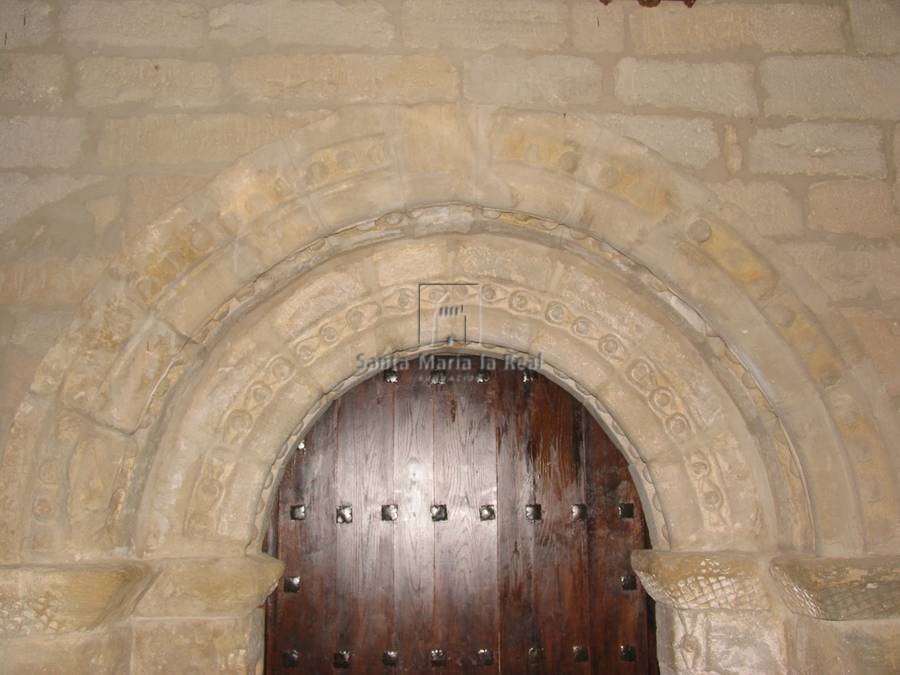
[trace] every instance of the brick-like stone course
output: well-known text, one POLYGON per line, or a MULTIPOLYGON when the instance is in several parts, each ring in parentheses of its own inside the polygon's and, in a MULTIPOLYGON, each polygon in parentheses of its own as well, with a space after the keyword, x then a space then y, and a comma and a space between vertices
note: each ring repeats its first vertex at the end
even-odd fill
POLYGON ((900 4, 895 0, 849 0, 850 19, 855 48, 862 54, 900 54, 900 4))
POLYGON ((719 139, 712 121, 701 118, 685 118, 670 116, 611 114, 592 116, 595 121, 612 132, 628 137, 648 146, 670 161, 696 168, 703 168, 720 155, 719 139))
POLYGON ((247 57, 236 62, 231 70, 231 81, 236 93, 251 101, 311 104, 344 104, 368 101, 410 103, 438 100, 450 100, 458 97, 459 77, 453 65, 444 56, 425 54, 408 56, 352 54, 312 54, 290 56, 266 55, 247 57))
POLYGON ((841 6, 823 4, 781 3, 752 2, 748 3, 724 2, 720 4, 698 5, 690 9, 665 3, 651 11, 633 11, 629 18, 631 36, 635 51, 642 54, 684 54, 754 47, 767 52, 814 53, 842 51, 845 46, 844 29, 847 14, 841 6))
POLYGON ((624 16, 624 6, 620 4, 604 5, 598 2, 582 0, 573 5, 571 10, 572 24, 572 41, 575 48, 578 52, 594 53, 621 52, 624 48, 625 25, 624 16))
POLYGON ((514 105, 542 105, 555 106, 592 104, 600 101, 602 90, 602 68, 589 58, 557 55, 548 55, 529 57, 484 55, 466 63, 464 75, 464 95, 470 101, 514 105))
POLYGON ((79 159, 86 136, 86 125, 84 120, 75 118, 19 116, 8 118, 0 118, 0 167, 6 168, 25 167, 40 167, 57 169, 70 167, 79 159))
POLYGON ((52 108, 63 102, 63 91, 68 80, 65 59, 62 55, 40 54, 5 53, 0 52, 0 101, 18 104, 52 108))
POLYGON ((488 3, 481 0, 404 0, 401 17, 403 40, 407 46, 417 48, 455 47, 480 50, 488 50, 498 47, 512 47, 537 51, 553 51, 559 49, 568 37, 569 18, 566 4, 552 0, 494 0, 488 3))
POLYGON ((777 182, 744 182, 736 179, 723 183, 714 183, 709 186, 723 201, 738 206, 745 214, 756 232, 764 236, 795 235, 803 233, 803 214, 800 204, 791 195, 787 188, 777 182))
POLYGON ((220 102, 222 95, 222 83, 218 67, 215 63, 191 62, 174 59, 137 59, 117 57, 96 57, 85 59, 78 63, 76 69, 76 100, 80 105, 91 107, 132 103, 146 103, 153 107, 164 108, 169 107, 186 108, 215 105, 220 102))
POLYGON ((819 175, 826 174, 882 178, 886 176, 886 166, 882 146, 882 133, 877 127, 850 123, 816 123, 802 122, 779 128, 760 129, 749 140, 749 165, 751 170, 758 173, 819 175))
POLYGON ((49 3, 38 0, 3 0, 0 4, 0 50, 10 50, 25 47, 32 47, 44 44, 53 33, 53 25, 51 16, 52 8, 49 3))
POLYGON ((186 49, 199 47, 202 42, 207 20, 206 10, 200 4, 170 0, 78 0, 64 5, 60 19, 61 28, 64 40, 78 45, 126 48, 153 47, 186 49))
POLYGON ((810 187, 808 196, 809 202, 809 224, 811 228, 832 232, 855 234, 872 237, 884 237, 900 233, 900 218, 894 209, 892 188, 884 181, 851 179, 816 183, 810 187))
POLYGON ((316 45, 343 46, 354 49, 362 47, 386 47, 394 41, 395 30, 386 9, 380 4, 371 0, 355 0, 349 3, 332 0, 305 0, 301 2, 290 0, 264 0, 260 2, 234 2, 210 10, 210 39, 234 46, 242 46, 258 41, 271 45, 316 45))
POLYGON ((767 95, 764 106, 766 114, 800 117, 806 119, 829 118, 876 119, 894 120, 900 112, 900 61, 887 59, 858 58, 838 56, 817 56, 813 57, 771 57, 761 64, 761 80, 767 95))
POLYGON ((689 63, 682 61, 668 61, 637 59, 629 57, 620 61, 616 68, 616 94, 623 103, 634 106, 648 105, 660 108, 681 108, 696 111, 743 117, 758 114, 758 105, 753 83, 754 72, 752 65, 740 63, 689 63))

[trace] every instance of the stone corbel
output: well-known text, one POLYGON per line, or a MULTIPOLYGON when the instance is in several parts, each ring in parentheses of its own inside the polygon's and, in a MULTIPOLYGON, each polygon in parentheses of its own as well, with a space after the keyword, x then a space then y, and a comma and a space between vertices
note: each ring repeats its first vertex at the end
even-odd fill
POLYGON ((135 562, 88 565, 56 566, 26 566, 0 567, 0 638, 85 631, 118 621, 131 613, 138 599, 153 580, 154 573, 150 566, 135 562))
POLYGON ((900 556, 884 556, 861 558, 821 558, 784 556, 771 561, 770 570, 783 602, 793 613, 826 621, 850 621, 892 619, 900 618, 900 556))

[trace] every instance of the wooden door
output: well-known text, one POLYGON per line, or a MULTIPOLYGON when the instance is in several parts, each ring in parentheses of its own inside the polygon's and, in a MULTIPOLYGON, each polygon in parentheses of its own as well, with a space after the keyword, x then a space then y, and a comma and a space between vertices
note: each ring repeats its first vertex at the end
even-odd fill
POLYGON ((335 402, 316 424, 287 465, 274 510, 266 550, 286 563, 285 577, 267 604, 267 672, 317 674, 348 670, 360 673, 656 673, 651 606, 628 564, 630 551, 647 545, 640 504, 622 456, 583 406, 557 385, 532 371, 505 370, 502 363, 471 357, 437 358, 434 362, 412 361, 365 381, 335 402))

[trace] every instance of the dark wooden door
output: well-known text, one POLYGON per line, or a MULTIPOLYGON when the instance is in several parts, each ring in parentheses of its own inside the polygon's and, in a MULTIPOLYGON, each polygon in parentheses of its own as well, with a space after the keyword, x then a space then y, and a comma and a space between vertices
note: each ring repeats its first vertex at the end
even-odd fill
POLYGON ((651 606, 628 564, 630 551, 647 545, 640 504, 622 456, 583 406, 553 382, 530 371, 504 370, 503 363, 459 356, 448 362, 439 358, 433 364, 415 360, 367 380, 337 400, 321 418, 288 463, 274 510, 266 550, 286 563, 285 577, 267 605, 267 672, 319 674, 347 670, 363 673, 656 673, 651 606))

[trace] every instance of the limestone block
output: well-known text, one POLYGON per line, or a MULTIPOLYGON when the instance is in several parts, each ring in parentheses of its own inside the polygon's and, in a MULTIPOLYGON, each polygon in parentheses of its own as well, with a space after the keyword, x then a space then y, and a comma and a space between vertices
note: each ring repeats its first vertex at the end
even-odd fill
POLYGON ((635 550, 631 558, 632 566, 648 593, 658 602, 681 609, 724 609, 763 610, 770 608, 770 601, 762 580, 761 566, 756 558, 740 554, 668 552, 645 550, 635 550))
POLYGON ((316 111, 278 115, 245 115, 233 113, 192 115, 181 114, 165 115, 160 114, 118 119, 107 119, 103 126, 98 151, 99 162, 108 167, 136 166, 144 164, 159 165, 200 165, 207 169, 210 163, 221 163, 231 161, 296 129, 300 128, 325 115, 316 111))
POLYGON ((681 61, 670 62, 627 57, 620 61, 616 68, 616 96, 627 105, 649 105, 662 108, 679 108, 741 117, 758 114, 758 107, 753 82, 754 75, 753 66, 741 63, 689 63, 681 61))
POLYGON ((260 40, 273 45, 291 44, 360 47, 385 47, 393 42, 395 32, 388 13, 381 4, 372 0, 355 0, 349 4, 332 0, 307 0, 301 3, 288 0, 265 0, 252 2, 234 2, 212 9, 210 13, 210 38, 235 46, 242 46, 260 40))
POLYGON ((784 242, 781 247, 814 278, 833 299, 859 299, 877 291, 884 300, 900 297, 900 257, 892 246, 873 247, 869 246, 841 247, 836 244, 821 242, 784 242))
POLYGON ((46 174, 33 177, 17 172, 0 173, 0 232, 24 217, 39 209, 102 180, 99 176, 84 176, 76 177, 63 174, 46 174))
POLYGON ((845 10, 837 6, 790 3, 746 3, 724 2, 715 4, 699 5, 688 10, 682 6, 672 6, 665 3, 651 11, 634 11, 629 15, 632 41, 637 52, 644 54, 679 54, 756 47, 768 52, 839 52, 845 48, 843 29, 846 18, 845 10))
POLYGON ((43 258, 22 258, 0 265, 0 303, 8 304, 27 303, 44 306, 53 305, 74 305, 80 302, 95 284, 107 262, 104 258, 81 256, 70 258, 51 257, 43 258))
POLYGON ((900 361, 897 357, 900 352, 900 319, 886 316, 874 310, 846 308, 841 311, 849 321, 862 342, 867 354, 872 360, 878 373, 884 382, 891 396, 900 396, 900 361))
POLYGON ((84 120, 76 118, 59 118, 22 116, 0 118, 0 167, 6 168, 25 167, 68 168, 80 158, 82 145, 86 138, 86 128, 84 120))
POLYGON ((105 565, 57 567, 0 567, 0 637, 7 637, 89 630, 127 615, 132 611, 135 602, 148 583, 149 572, 147 567, 137 563, 122 563, 105 565))
POLYGON ((7 675, 121 675, 130 671, 131 629, 117 629, 112 631, 60 636, 37 636, 0 641, 0 660, 7 675))
POLYGON ((200 4, 171 0, 127 0, 119 2, 108 0, 78 0, 66 5, 61 14, 60 23, 64 40, 78 45, 132 48, 147 47, 178 48, 197 48, 202 44, 206 13, 200 4))
POLYGON ((171 675, 175 673, 218 673, 232 675, 243 675, 260 672, 263 644, 263 637, 258 629, 262 621, 261 617, 246 617, 238 619, 191 620, 187 619, 145 620, 135 622, 133 629, 134 637, 131 675, 171 675))
POLYGON ((771 562, 770 571, 778 586, 782 599, 791 611, 805 616, 832 621, 841 621, 900 618, 900 560, 896 557, 873 557, 866 558, 828 558, 786 557, 776 558, 771 562))
POLYGON ((442 56, 426 54, 405 56, 349 54, 313 54, 291 56, 265 55, 248 57, 237 61, 231 69, 231 81, 236 91, 249 100, 259 102, 284 102, 318 104, 340 104, 370 102, 412 103, 433 100, 452 100, 457 97, 458 75, 453 65, 442 56))
POLYGON ((535 105, 564 106, 572 104, 590 104, 599 102, 602 90, 602 68, 590 59, 578 57, 550 55, 531 57, 484 55, 466 63, 464 75, 464 94, 469 101, 514 105, 535 105))
POLYGON ((568 34, 568 12, 565 4, 547 0, 498 0, 488 3, 478 0, 405 0, 401 14, 402 34, 405 45, 416 48, 457 47, 467 49, 488 50, 502 46, 539 51, 554 51, 562 45, 568 34))
POLYGON ((877 127, 847 123, 798 123, 779 128, 767 128, 758 130, 749 140, 749 166, 751 171, 759 173, 818 175, 828 174, 882 178, 886 176, 885 159, 881 148, 883 136, 877 127))
POLYGON ((590 116, 595 122, 616 134, 628 137, 646 145, 670 161, 696 168, 703 168, 720 154, 719 139, 712 121, 704 118, 685 118, 665 116, 608 114, 590 116))
POLYGON ((895 120, 900 109, 900 62, 895 60, 836 56, 816 56, 812 57, 773 57, 763 61, 760 72, 764 89, 768 96, 764 103, 765 114, 775 116, 795 116, 805 119, 828 118, 877 119, 895 120))
POLYGON ((283 562, 264 555, 252 555, 239 558, 188 559, 159 562, 161 571, 136 608, 136 615, 147 617, 177 616, 182 617, 245 615, 260 605, 274 588, 284 569, 283 562))
POLYGON ((127 205, 125 209, 126 219, 130 225, 137 227, 148 223, 163 214, 183 199, 198 191, 209 182, 210 177, 203 175, 163 174, 129 176, 127 183, 127 205))
POLYGON ((76 66, 76 100, 81 106, 91 107, 129 103, 147 103, 156 108, 188 108, 215 104, 219 102, 222 92, 222 84, 217 65, 212 63, 190 62, 173 59, 140 59, 94 57, 81 60, 76 66))
POLYGON ((855 234, 872 237, 886 237, 900 232, 900 216, 894 210, 893 191, 887 183, 881 181, 852 179, 817 183, 808 188, 809 212, 808 220, 810 227, 831 232, 855 234))
POLYGON ((850 20, 854 42, 857 50, 864 54, 874 54, 878 53, 893 54, 900 53, 900 5, 894 0, 849 0, 850 20))
POLYGON ((16 54, 0 54, 0 101, 26 105, 35 105, 43 107, 54 107, 62 103, 62 93, 67 81, 65 57, 59 55, 37 54, 16 54))
POLYGON ((53 34, 53 26, 51 16, 51 7, 47 2, 32 0, 4 0, 0 5, 0 34, 2 38, 0 42, 0 49, 15 49, 43 44, 53 34))
POLYGON ((621 4, 605 5, 594 2, 580 0, 571 7, 572 24, 573 28, 572 38, 576 51, 591 53, 620 52, 624 49, 624 8, 621 4))
POLYGON ((745 213, 751 227, 759 234, 766 236, 798 234, 803 231, 803 214, 799 203, 782 184, 771 182, 744 182, 736 179, 725 183, 712 183, 707 185, 725 202, 735 204, 745 213))
POLYGON ((822 621, 803 617, 799 620, 796 632, 797 636, 791 650, 792 672, 804 675, 840 674, 845 675, 892 675, 900 671, 900 621, 895 620, 889 621, 844 622, 822 621))

